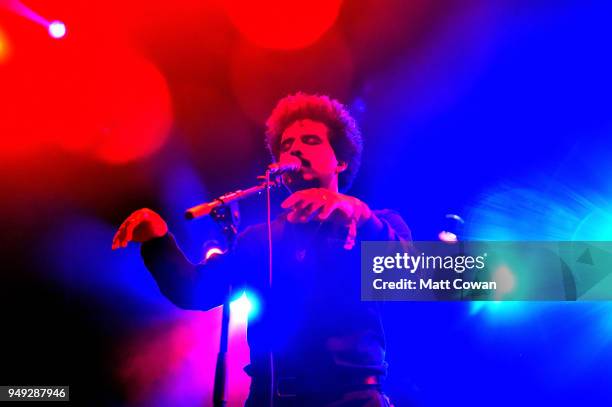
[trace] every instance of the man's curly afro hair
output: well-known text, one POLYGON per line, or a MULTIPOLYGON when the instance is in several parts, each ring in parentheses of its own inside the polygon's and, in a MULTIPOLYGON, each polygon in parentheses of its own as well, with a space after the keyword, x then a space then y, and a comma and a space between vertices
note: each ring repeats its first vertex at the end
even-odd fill
POLYGON ((280 142, 281 136, 285 129, 298 120, 308 119, 325 124, 329 130, 328 136, 337 159, 347 164, 347 169, 339 174, 339 189, 345 191, 349 188, 359 168, 362 151, 362 137, 355 121, 344 106, 339 102, 326 96, 312 95, 299 92, 281 99, 272 112, 266 123, 266 144, 274 159, 278 160, 280 152, 280 142))

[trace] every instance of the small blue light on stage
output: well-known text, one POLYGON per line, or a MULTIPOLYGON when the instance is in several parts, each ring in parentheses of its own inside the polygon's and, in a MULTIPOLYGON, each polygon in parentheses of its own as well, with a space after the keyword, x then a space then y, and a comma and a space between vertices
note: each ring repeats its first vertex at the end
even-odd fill
POLYGON ((485 308, 486 304, 486 301, 473 301, 469 304, 470 306, 469 315, 475 315, 485 308))
POLYGON ((253 303, 245 291, 240 297, 230 303, 231 319, 232 324, 244 324, 247 322, 250 315, 256 314, 257 310, 257 304, 254 300, 253 303))
POLYGON ((470 303, 469 316, 475 316, 482 313, 482 316, 486 317, 491 323, 509 323, 517 321, 528 316, 529 315, 528 311, 533 308, 528 302, 512 301, 472 301, 470 303))
POLYGON ((54 21, 49 24, 48 29, 49 35, 55 39, 59 39, 64 37, 66 33, 66 29, 65 24, 60 21, 54 21))

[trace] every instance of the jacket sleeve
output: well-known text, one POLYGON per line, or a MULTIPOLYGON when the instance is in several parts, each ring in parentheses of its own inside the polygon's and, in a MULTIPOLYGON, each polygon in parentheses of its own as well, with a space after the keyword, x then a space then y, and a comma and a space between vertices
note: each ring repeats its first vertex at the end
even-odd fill
POLYGON ((397 212, 386 209, 384 210, 377 210, 372 212, 372 217, 362 225, 358 231, 358 236, 361 241, 392 241, 411 242, 412 238, 411 231, 402 218, 397 212))
POLYGON ((166 236, 150 240, 141 245, 141 255, 146 266, 153 276, 163 294, 172 302, 180 308, 194 310, 208 310, 223 304, 227 297, 233 292, 237 292, 245 286, 244 273, 240 264, 248 264, 243 247, 243 234, 239 235, 235 250, 230 253, 216 256, 200 264, 193 264, 188 260, 178 246, 173 236, 169 232, 166 236))

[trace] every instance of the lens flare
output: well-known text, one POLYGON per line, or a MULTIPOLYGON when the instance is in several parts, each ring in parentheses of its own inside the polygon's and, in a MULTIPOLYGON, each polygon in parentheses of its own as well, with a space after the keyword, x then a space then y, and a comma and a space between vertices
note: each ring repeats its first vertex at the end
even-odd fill
POLYGON ((48 28, 48 32, 50 36, 56 39, 60 39, 64 37, 66 34, 66 27, 64 23, 60 21, 54 21, 49 24, 48 28))
POLYGON ((8 59, 10 52, 10 48, 8 39, 1 27, 0 28, 0 64, 4 62, 8 59))

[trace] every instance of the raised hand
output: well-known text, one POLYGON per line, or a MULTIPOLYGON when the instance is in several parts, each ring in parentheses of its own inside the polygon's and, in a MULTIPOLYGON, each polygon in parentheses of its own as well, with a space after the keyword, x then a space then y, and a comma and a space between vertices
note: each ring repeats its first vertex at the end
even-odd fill
POLYGON ((357 227, 367 220, 372 216, 372 212, 366 204, 356 198, 322 188, 313 188, 297 191, 290 196, 280 205, 285 209, 290 209, 287 220, 293 223, 305 223, 315 219, 321 221, 330 220, 348 227, 348 232, 344 246, 345 250, 350 250, 355 246, 357 231, 357 227))
POLYGON ((313 188, 295 192, 282 203, 281 207, 285 209, 290 209, 287 220, 293 223, 304 223, 313 220, 324 221, 328 219, 346 224, 352 221, 361 222, 368 219, 371 215, 371 211, 366 204, 356 198, 346 195, 321 188, 313 188))
POLYGON ((114 236, 112 244, 112 249, 125 248, 130 241, 139 242, 144 242, 154 238, 164 236, 168 231, 167 225, 163 218, 155 212, 147 208, 143 208, 132 213, 121 225, 114 236))

